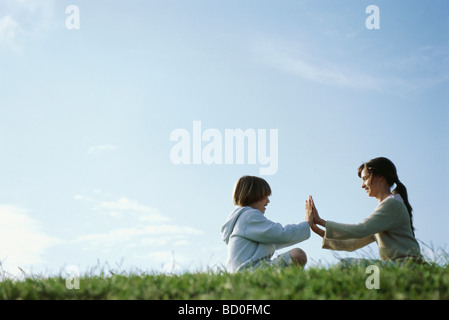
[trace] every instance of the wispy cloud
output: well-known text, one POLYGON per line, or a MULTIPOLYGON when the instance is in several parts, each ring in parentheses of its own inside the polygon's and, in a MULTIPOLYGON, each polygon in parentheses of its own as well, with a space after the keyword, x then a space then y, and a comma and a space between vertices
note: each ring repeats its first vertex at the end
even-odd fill
POLYGON ((60 242, 59 240, 44 233, 41 229, 39 222, 30 217, 28 211, 20 206, 8 205, 0 205, 0 258, 2 265, 2 271, 6 272, 10 275, 18 274, 19 270, 18 267, 25 268, 28 266, 44 263, 43 255, 49 247, 60 242))
POLYGON ((99 196, 103 193, 97 191, 94 196, 88 196, 81 194, 74 195, 74 200, 79 200, 89 204, 92 211, 98 212, 104 215, 117 218, 131 218, 138 221, 153 222, 160 222, 169 221, 168 217, 164 216, 158 209, 143 205, 133 200, 123 197, 116 200, 111 200, 107 201, 98 199, 95 196, 99 196))
POLYGON ((115 251, 119 248, 129 249, 133 248, 135 254, 145 247, 145 254, 142 253, 142 257, 146 256, 149 252, 158 251, 188 244, 190 237, 202 234, 201 230, 189 226, 185 226, 173 223, 169 217, 161 213, 158 209, 144 205, 134 200, 124 197, 114 200, 107 201, 89 196, 78 194, 75 199, 87 203, 91 211, 97 213, 98 215, 110 217, 110 227, 106 230, 77 236, 74 242, 86 244, 85 249, 90 250, 92 249, 107 252, 113 247, 115 251))
POLYGON ((116 150, 117 148, 117 146, 113 145, 97 145, 95 146, 91 146, 87 151, 88 154, 95 154, 103 152, 112 151, 116 150))
POLYGON ((443 83, 449 81, 449 45, 428 45, 426 46, 419 46, 412 50, 406 55, 397 58, 393 58, 385 62, 383 68, 397 75, 397 77, 393 78, 399 86, 409 88, 407 89, 422 91, 443 83))
POLYGON ((264 40, 257 42, 254 46, 253 50, 257 61, 282 71, 293 74, 305 80, 328 85, 336 85, 346 87, 375 89, 379 89, 379 81, 375 78, 371 76, 357 71, 345 66, 330 62, 326 57, 312 54, 313 50, 294 44, 290 44, 286 42, 279 42, 264 40))
POLYGON ((350 62, 344 63, 336 61, 315 49, 286 42, 263 40, 257 42, 252 49, 256 60, 275 69, 295 75, 304 80, 326 85, 338 86, 348 88, 357 88, 403 95, 422 91, 449 80, 449 51, 448 47, 431 46, 418 48, 410 53, 399 58, 389 57, 379 63, 372 64, 378 68, 374 70, 368 66, 362 70, 357 66, 361 64, 360 60, 352 64, 350 62))
POLYGON ((18 23, 10 16, 8 15, 1 18, 0 19, 0 47, 6 47, 14 51, 19 51, 18 47, 16 43, 16 37, 17 35, 20 31, 18 23))
POLYGON ((108 211, 109 215, 117 217, 120 216, 128 215, 132 213, 136 215, 138 221, 155 222, 160 222, 169 220, 168 218, 161 214, 159 210, 157 209, 142 205, 135 201, 125 198, 121 198, 115 201, 102 201, 98 204, 97 209, 103 209, 108 211))
MULTIPOLYGON (((112 229, 106 232, 83 235, 77 237, 77 242, 89 242, 94 245, 104 246, 108 247, 114 245, 128 241, 141 245, 163 245, 172 243, 176 241, 178 245, 188 243, 184 240, 186 236, 202 234, 200 230, 191 227, 167 224, 151 225, 137 225, 133 227, 125 228, 118 228, 112 229)), ((133 244, 127 243, 128 247, 133 244)))
POLYGON ((39 37, 43 31, 48 30, 53 26, 57 25, 57 21, 54 17, 54 0, 4 0, 0 5, 0 47, 6 48, 18 53, 22 52, 23 48, 23 39, 31 37, 39 37))

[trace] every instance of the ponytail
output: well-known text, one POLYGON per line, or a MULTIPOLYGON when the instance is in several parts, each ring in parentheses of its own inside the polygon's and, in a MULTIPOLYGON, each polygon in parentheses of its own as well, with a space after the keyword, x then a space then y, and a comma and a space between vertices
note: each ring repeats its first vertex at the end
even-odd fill
POLYGON ((413 226, 413 219, 412 210, 413 210, 408 200, 408 197, 407 190, 404 184, 403 184, 397 179, 398 180, 394 183, 396 184, 396 188, 391 192, 394 194, 399 194, 403 200, 406 207, 408 211, 410 219, 410 224, 413 236, 415 236, 415 232, 414 234, 415 229, 413 226))

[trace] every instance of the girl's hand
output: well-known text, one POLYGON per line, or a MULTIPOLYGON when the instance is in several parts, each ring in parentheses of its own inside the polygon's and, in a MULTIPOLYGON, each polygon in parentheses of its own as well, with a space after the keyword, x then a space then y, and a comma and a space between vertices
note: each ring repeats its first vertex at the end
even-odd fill
POLYGON ((310 196, 309 195, 309 200, 311 204, 312 208, 312 213, 314 222, 319 225, 325 227, 326 223, 326 221, 320 217, 317 210, 312 197, 310 196))
POLYGON ((309 225, 313 232, 314 232, 319 235, 319 236, 324 237, 325 233, 324 230, 320 229, 317 225, 318 224, 325 226, 325 221, 319 217, 318 212, 314 204, 313 200, 311 196, 309 196, 309 198, 306 202, 306 221, 308 221, 309 225))

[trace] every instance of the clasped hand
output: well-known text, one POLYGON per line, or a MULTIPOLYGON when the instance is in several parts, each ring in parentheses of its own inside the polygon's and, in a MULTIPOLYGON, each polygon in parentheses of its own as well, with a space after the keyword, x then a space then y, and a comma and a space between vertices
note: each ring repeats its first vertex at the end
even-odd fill
POLYGON ((325 233, 325 231, 317 226, 319 225, 325 227, 326 223, 326 221, 320 218, 320 217, 314 203, 312 196, 309 195, 309 199, 307 201, 306 199, 305 209, 305 213, 306 217, 305 218, 313 232, 314 232, 319 235, 319 236, 324 237, 325 233))

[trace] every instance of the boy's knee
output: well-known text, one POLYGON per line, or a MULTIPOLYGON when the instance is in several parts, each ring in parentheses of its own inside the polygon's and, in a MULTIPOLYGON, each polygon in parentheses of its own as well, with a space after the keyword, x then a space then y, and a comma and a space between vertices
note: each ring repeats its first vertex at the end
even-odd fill
POLYGON ((303 266, 306 265, 307 261, 307 256, 305 252, 301 249, 297 248, 293 248, 295 249, 290 250, 290 254, 292 261, 295 265, 303 266))

